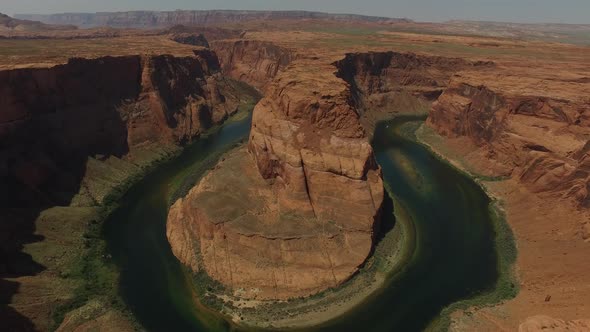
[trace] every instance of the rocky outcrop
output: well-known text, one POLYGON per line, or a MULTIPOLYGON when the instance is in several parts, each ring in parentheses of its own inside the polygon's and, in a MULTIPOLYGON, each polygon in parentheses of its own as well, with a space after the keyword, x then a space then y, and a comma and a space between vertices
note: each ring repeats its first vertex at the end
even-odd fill
POLYGON ((515 177, 533 192, 549 192, 576 199, 579 203, 584 205, 589 203, 590 166, 588 159, 588 138, 590 134, 587 118, 590 108, 589 104, 580 101, 559 99, 545 96, 521 95, 491 89, 483 85, 475 86, 457 79, 440 97, 433 106, 427 123, 439 133, 452 138, 459 137, 469 137, 475 145, 479 146, 490 163, 496 164, 495 174, 515 177))
MULTIPOLYGON (((208 51, 201 51, 193 57, 177 58, 170 56, 132 56, 115 58, 109 57, 92 60, 74 59, 67 64, 47 69, 25 69, 0 72, 0 107, 3 111, 0 117, 0 136, 2 140, 2 167, 0 174, 21 183, 27 183, 29 188, 35 192, 47 186, 47 195, 62 191, 57 189, 61 185, 72 182, 58 175, 63 173, 69 178, 72 174, 63 163, 68 164, 71 160, 98 154, 123 156, 136 146, 155 141, 177 143, 186 142, 199 135, 201 131, 221 121, 237 109, 237 101, 227 100, 221 92, 223 83, 218 75, 219 67, 214 54, 208 51), (56 182, 54 186, 45 181, 56 182)), ((16 191, 4 191, 13 198, 16 191)), ((13 207, 20 204, 6 204, 13 207)), ((28 197, 37 195, 24 194, 28 197)))
POLYGON ((209 48, 209 44, 207 40, 203 34, 178 33, 170 36, 170 39, 174 41, 179 43, 184 44, 209 48))
POLYGON ((195 270, 204 270, 212 277, 228 286, 241 298, 282 299, 309 295, 341 284, 352 276, 364 262, 372 250, 384 195, 380 171, 352 100, 350 86, 333 74, 335 68, 329 64, 310 72, 307 63, 297 63, 281 74, 267 90, 267 96, 255 107, 247 155, 245 150, 237 151, 222 162, 183 199, 176 202, 170 210, 167 234, 176 256, 195 270))
MULTIPOLYGON (((82 182, 93 165, 103 162, 106 166, 112 157, 120 161, 113 164, 114 171, 121 172, 142 164, 126 163, 120 159, 146 158, 145 154, 134 154, 147 145, 176 145, 189 141, 211 126, 222 121, 237 108, 237 99, 225 91, 229 88, 220 75, 217 59, 211 51, 199 51, 195 56, 182 58, 170 56, 139 56, 109 57, 94 59, 72 59, 67 64, 44 69, 19 69, 0 72, 0 194, 0 253, 1 257, 0 276, 17 276, 33 269, 21 260, 20 248, 23 242, 30 241, 35 219, 40 211, 52 206, 68 206, 74 197, 82 188, 82 182)), ((94 201, 86 204, 100 203, 107 192, 91 196, 94 201)))
POLYGON ((224 74, 247 83, 260 89, 264 90, 265 88, 280 71, 285 69, 296 57, 294 52, 269 42, 250 40, 241 40, 233 41, 217 41, 212 43, 212 48, 219 57, 224 74))
POLYGON ((45 15, 16 15, 17 18, 31 20, 35 20, 51 24, 71 24, 83 27, 96 26, 107 26, 123 28, 136 27, 156 27, 169 26, 181 24, 186 25, 205 25, 254 21, 289 19, 317 19, 339 21, 392 23, 397 22, 410 22, 409 20, 348 14, 334 14, 304 11, 257 11, 235 10, 177 10, 175 11, 164 11, 158 12, 152 11, 109 12, 93 13, 69 13, 45 15))
POLYGON ((353 88, 354 97, 359 109, 363 111, 362 124, 371 131, 377 121, 394 116, 395 113, 427 113, 430 109, 431 103, 439 97, 442 92, 448 85, 452 76, 457 72, 467 69, 476 69, 494 66, 493 62, 471 62, 463 59, 418 55, 410 53, 386 52, 370 52, 368 53, 349 53, 341 60, 336 63, 338 70, 338 76, 349 82, 353 88))

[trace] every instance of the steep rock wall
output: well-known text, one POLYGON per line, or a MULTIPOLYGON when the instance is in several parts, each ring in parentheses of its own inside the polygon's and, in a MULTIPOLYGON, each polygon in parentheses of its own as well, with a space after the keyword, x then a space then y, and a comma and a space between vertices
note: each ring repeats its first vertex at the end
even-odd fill
POLYGON ((533 192, 548 192, 575 199, 581 204, 586 205, 589 201, 588 187, 590 183, 588 152, 590 128, 587 118, 590 111, 590 105, 584 102, 531 95, 520 95, 509 92, 493 90, 485 86, 474 86, 458 79, 444 92, 433 106, 427 123, 439 133, 452 138, 467 137, 482 150, 487 159, 496 164, 495 174, 515 177, 533 192))
MULTIPOLYGON (((182 143, 198 136, 201 131, 226 118, 228 114, 235 111, 238 102, 229 100, 222 94, 215 55, 207 51, 201 51, 195 57, 177 58, 170 56, 132 56, 115 58, 109 57, 92 60, 74 59, 67 64, 47 69, 21 69, 0 72, 0 110, 1 165, 0 172, 4 180, 27 185, 27 193, 23 193, 22 199, 27 200, 42 192, 45 200, 61 191, 59 186, 72 184, 82 175, 78 169, 89 155, 114 155, 121 157, 137 146, 152 142, 182 143)), ((21 190, 2 190, 5 206, 15 207, 22 205, 14 201, 21 190)))
POLYGON ((248 147, 250 156, 243 151, 238 157, 228 157, 183 199, 173 205, 169 214, 167 234, 176 257, 196 270, 204 270, 215 279, 230 287, 240 297, 270 299, 306 296, 341 284, 354 274, 370 254, 378 225, 384 194, 380 171, 353 102, 350 86, 334 75, 334 65, 315 65, 313 73, 308 63, 296 61, 268 87, 266 96, 255 108, 248 147), (226 185, 229 178, 232 186, 226 185))
MULTIPOLYGON (((45 69, 21 69, 0 71, 0 191, 0 277, 18 277, 24 275, 34 275, 45 269, 21 251, 25 243, 36 242, 44 238, 35 235, 35 221, 41 211, 56 206, 94 206, 102 201, 108 192, 157 158, 173 150, 175 146, 192 139, 214 124, 222 121, 237 108, 238 101, 219 72, 219 63, 211 51, 198 51, 194 57, 178 58, 170 56, 141 56, 109 57, 94 59, 72 59, 67 64, 45 69)), ((12 291, 2 289, 10 297, 12 291)))
POLYGON ((268 42, 251 40, 229 40, 225 41, 215 41, 211 43, 212 48, 219 57, 222 69, 224 74, 247 83, 264 91, 265 88, 280 71, 285 69, 296 57, 295 53, 287 49, 268 42))
POLYGON ((362 110, 362 117, 361 122, 370 132, 377 121, 390 118, 397 113, 427 113, 430 109, 432 102, 437 99, 449 83, 452 76, 461 70, 485 68, 494 66, 492 62, 472 62, 461 59, 419 55, 409 53, 387 52, 371 52, 367 53, 349 53, 341 60, 335 63, 338 68, 338 76, 342 78, 352 86, 354 98, 358 108, 362 110))

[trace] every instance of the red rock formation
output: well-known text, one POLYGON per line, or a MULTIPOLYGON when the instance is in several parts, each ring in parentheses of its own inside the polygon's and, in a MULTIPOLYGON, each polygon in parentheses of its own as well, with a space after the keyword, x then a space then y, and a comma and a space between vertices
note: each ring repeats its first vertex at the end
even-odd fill
POLYGON ((330 65, 320 67, 316 64, 312 73, 308 63, 297 63, 281 74, 268 89, 267 95, 255 108, 249 144, 250 156, 242 151, 228 157, 183 199, 174 204, 169 214, 167 234, 176 256, 195 270, 204 270, 213 278, 232 288, 237 296, 249 298, 289 298, 309 295, 341 284, 355 273, 371 252, 384 195, 380 171, 352 100, 350 86, 333 74, 335 68, 330 65))
POLYGON ((87 156, 112 155, 122 157, 138 146, 148 143, 161 142, 174 144, 188 141, 210 126, 223 120, 237 108, 237 101, 223 95, 224 84, 219 77, 219 64, 211 51, 199 51, 194 57, 178 58, 170 56, 146 56, 108 57, 90 60, 73 59, 67 64, 45 69, 19 69, 0 72, 0 176, 3 187, 1 191, 2 207, 14 208, 42 204, 67 204, 70 197, 77 192, 87 156))
POLYGON ((295 59, 295 54, 291 51, 268 42, 248 40, 240 40, 236 41, 213 41, 211 46, 219 57, 224 74, 245 82, 260 89, 264 89, 280 71, 285 69, 289 63, 295 59))
POLYGON ((590 165, 588 161, 588 141, 585 137, 590 133, 586 114, 590 111, 589 105, 573 101, 541 96, 516 95, 512 92, 493 91, 485 86, 474 86, 457 80, 443 93, 434 105, 427 124, 441 134, 450 137, 467 136, 477 145, 486 150, 485 154, 491 163, 497 163, 496 172, 500 175, 511 175, 516 177, 533 192, 550 192, 574 198, 582 204, 588 204, 590 199, 588 189, 590 182, 590 165))
POLYGON ((208 50, 199 50, 194 56, 176 57, 167 55, 108 57, 93 59, 72 59, 66 64, 53 67, 0 71, 0 292, 8 302, 19 303, 17 311, 0 309, 0 321, 8 327, 47 330, 53 322, 51 316, 54 309, 69 302, 71 293, 80 281, 77 277, 66 280, 59 276, 69 258, 85 254, 85 249, 75 253, 83 243, 81 234, 97 217, 95 212, 108 194, 155 161, 177 150, 177 146, 196 137, 204 130, 226 119, 229 114, 236 111, 243 92, 238 86, 221 76, 217 55, 208 50), (54 259, 51 253, 35 254, 34 258, 23 250, 31 242, 42 242, 31 246, 69 252, 66 258, 54 259), (30 318, 37 326, 28 328, 22 321, 20 314, 30 318), (55 236, 64 230, 73 230, 73 235, 55 236), (41 295, 44 301, 35 301, 41 295))
POLYGON ((386 52, 350 53, 342 60, 335 63, 339 70, 337 74, 351 84, 358 107, 363 110, 363 117, 362 122, 365 127, 372 128, 377 121, 394 116, 394 113, 425 113, 429 111, 431 102, 437 99, 449 83, 452 76, 461 70, 479 68, 484 68, 494 66, 492 62, 471 62, 461 59, 419 55, 408 53, 386 52))

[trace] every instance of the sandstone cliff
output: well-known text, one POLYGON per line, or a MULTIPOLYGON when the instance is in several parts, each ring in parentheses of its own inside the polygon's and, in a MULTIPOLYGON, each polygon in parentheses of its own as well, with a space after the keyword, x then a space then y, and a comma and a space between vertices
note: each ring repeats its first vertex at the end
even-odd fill
MULTIPOLYGON (((54 265, 43 266, 22 251, 25 244, 40 241, 60 241, 54 247, 72 251, 71 243, 77 243, 83 239, 71 239, 65 244, 52 233, 41 233, 48 238, 36 235, 36 221, 41 211, 57 206, 76 206, 54 219, 57 224, 71 220, 65 216, 80 214, 75 225, 83 225, 90 221, 86 217, 92 208, 83 211, 75 207, 92 207, 103 201, 109 192, 155 160, 173 152, 176 146, 192 139, 211 126, 222 121, 238 107, 238 95, 219 73, 219 64, 214 53, 202 49, 192 57, 179 58, 168 55, 111 57, 92 59, 71 59, 68 64, 42 69, 24 69, 0 71, 0 204, 0 278, 10 277, 19 282, 0 280, 1 289, 8 302, 16 290, 13 285, 22 284, 25 301, 35 299, 37 295, 26 297, 28 291, 37 294, 36 281, 45 280, 43 292, 61 294, 52 289, 53 282, 59 275, 54 265), (18 277, 35 275, 49 268, 44 277, 23 279, 18 277)), ((23 312, 34 315, 38 311, 44 312, 43 317, 34 322, 46 327, 53 306, 44 303, 22 306, 23 312)), ((46 300, 58 306, 64 299, 47 296, 46 300)), ((56 284, 63 285, 72 281, 62 281, 56 284)))
POLYGON ((575 199, 581 204, 585 205, 589 203, 590 166, 588 154, 590 132, 588 117, 590 110, 590 103, 583 101, 584 96, 568 99, 529 94, 518 94, 509 90, 493 89, 483 85, 475 86, 457 79, 451 85, 440 97, 434 105, 427 124, 441 134, 450 137, 469 137, 488 161, 491 175, 511 176, 516 178, 533 192, 548 192, 575 199))
POLYGON ((307 63, 301 62, 289 67, 269 86, 266 97, 255 107, 247 155, 245 149, 235 152, 222 162, 183 199, 176 202, 170 210, 167 234, 176 256, 195 270, 204 270, 212 277, 230 287, 238 297, 267 299, 306 296, 343 283, 355 273, 371 252, 384 196, 380 170, 375 160, 352 99, 350 86, 334 75, 335 68, 331 65, 316 66, 311 72, 307 63))
MULTIPOLYGON (((200 50, 194 57, 178 58, 170 56, 132 56, 115 58, 109 57, 91 60, 73 59, 68 64, 46 69, 21 69, 0 72, 0 133, 2 149, 0 173, 7 184, 15 182, 13 190, 3 190, 3 205, 13 207, 22 206, 21 200, 30 200, 32 196, 44 201, 52 201, 57 193, 70 192, 72 188, 62 188, 74 184, 81 175, 81 169, 71 169, 70 165, 81 166, 88 155, 115 155, 121 158, 136 146, 156 142, 179 143, 189 141, 203 130, 221 121, 237 109, 237 101, 228 99, 221 93, 224 83, 218 73, 219 67, 214 53, 200 50)), ((58 202, 67 203, 57 198, 58 202)))
POLYGON ((250 40, 226 40, 212 42, 212 48, 219 57, 222 69, 224 74, 247 83, 260 89, 264 90, 272 81, 272 80, 280 71, 285 69, 296 57, 294 52, 269 42, 250 40))
POLYGON ((472 62, 462 59, 420 55, 409 53, 387 52, 371 52, 367 53, 349 53, 341 60, 335 63, 338 68, 338 76, 344 79, 352 86, 354 95, 358 108, 362 110, 362 123, 370 132, 377 121, 390 118, 397 113, 403 113, 426 114, 430 109, 431 103, 438 98, 442 92, 448 85, 451 78, 455 73, 469 68, 476 69, 494 66, 492 62, 472 62))

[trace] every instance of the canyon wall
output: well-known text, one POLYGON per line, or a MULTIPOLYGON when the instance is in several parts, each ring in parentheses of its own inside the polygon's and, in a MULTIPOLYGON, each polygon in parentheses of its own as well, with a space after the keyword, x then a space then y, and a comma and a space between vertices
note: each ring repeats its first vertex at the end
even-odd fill
POLYGON ((210 50, 198 50, 194 56, 176 57, 167 55, 106 57, 94 59, 72 59, 66 64, 48 68, 37 68, 0 71, 0 290, 3 302, 0 308, 0 319, 8 330, 50 330, 54 311, 72 298, 81 281, 78 277, 70 275, 88 249, 86 234, 91 223, 97 223, 99 206, 115 188, 125 183, 156 161, 178 151, 178 146, 197 137, 205 130, 221 122, 237 110, 243 94, 234 82, 221 76, 218 58, 210 50))
POLYGON ((297 56, 294 51, 281 47, 269 42, 252 40, 224 40, 211 42, 212 48, 219 57, 222 69, 224 74, 236 79, 247 83, 259 89, 264 90, 278 73, 286 68, 297 56))
MULTIPOLYGON (((588 204, 588 184, 590 180, 587 155, 590 145, 588 141, 590 130, 588 116, 590 101, 582 94, 573 93, 560 97, 558 91, 546 91, 537 95, 523 87, 517 89, 509 83, 504 86, 494 78, 489 79, 495 86, 473 83, 498 71, 494 63, 486 61, 469 61, 461 59, 387 52, 349 54, 335 65, 339 68, 338 75, 350 83, 353 88, 356 105, 363 111, 361 121, 366 128, 373 128, 375 122, 398 113, 429 113, 427 124, 440 134, 451 138, 468 137, 479 149, 478 154, 485 163, 486 174, 490 176, 513 176, 533 192, 555 193, 566 198, 573 198, 583 205, 588 204)), ((573 91, 580 91, 586 80, 562 81, 562 87, 569 87, 573 91)))
MULTIPOLYGON (((516 178, 530 190, 537 193, 552 193, 565 198, 572 198, 582 205, 587 205, 590 201, 588 189, 590 182, 590 162, 588 157, 590 130, 588 115, 590 111, 590 102, 582 95, 569 99, 530 94, 521 94, 482 85, 475 85, 456 79, 440 97, 434 105, 427 123, 440 134, 451 138, 466 137, 481 150, 478 152, 486 158, 490 175, 497 176, 510 176, 516 178)), ((568 84, 584 84, 574 82, 568 84)))
POLYGON ((219 67, 215 54, 209 51, 199 51, 194 57, 178 58, 170 56, 147 56, 109 57, 91 60, 73 59, 67 64, 46 69, 20 69, 0 72, 0 105, 1 167, 0 172, 5 184, 14 182, 14 188, 3 190, 3 205, 9 207, 21 206, 23 201, 34 200, 66 204, 67 200, 54 197, 57 193, 69 193, 73 188, 64 188, 78 183, 84 169, 72 169, 82 167, 87 156, 101 155, 122 157, 136 146, 155 142, 178 143, 189 141, 214 124, 222 121, 237 108, 237 100, 228 100, 221 92, 224 83, 218 73, 219 67))
POLYGON ((366 134, 359 121, 359 113, 355 106, 350 86, 334 74, 336 68, 329 64, 309 63, 305 60, 296 60, 267 87, 265 96, 255 108, 247 153, 244 149, 232 153, 212 171, 184 198, 176 202, 170 210, 167 232, 175 256, 195 270, 202 270, 234 291, 234 295, 242 298, 281 299, 305 296, 342 284, 358 271, 371 252, 378 228, 384 193, 380 169, 376 163, 366 134))
POLYGON ((107 26, 124 28, 133 27, 143 28, 169 26, 180 24, 187 25, 205 25, 225 23, 235 23, 258 20, 267 20, 290 19, 298 20, 303 19, 318 19, 340 21, 369 22, 409 22, 409 20, 348 14, 333 14, 303 11, 258 11, 236 10, 178 10, 174 11, 139 11, 117 12, 81 13, 69 13, 45 15, 35 15, 21 14, 14 16, 21 19, 34 20, 52 24, 70 24, 83 27, 96 26, 107 26))
POLYGON ((362 113, 361 123, 372 133, 375 123, 381 120, 388 119, 400 113, 413 114, 425 114, 429 112, 432 102, 437 99, 449 83, 451 78, 455 73, 467 69, 476 69, 494 66, 492 62, 471 62, 463 59, 418 55, 410 53, 386 52, 371 52, 367 53, 349 53, 341 60, 335 63, 338 69, 338 76, 342 78, 352 86, 354 99, 362 113))

